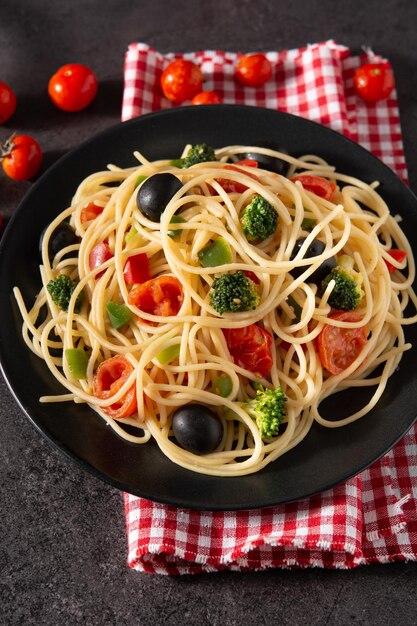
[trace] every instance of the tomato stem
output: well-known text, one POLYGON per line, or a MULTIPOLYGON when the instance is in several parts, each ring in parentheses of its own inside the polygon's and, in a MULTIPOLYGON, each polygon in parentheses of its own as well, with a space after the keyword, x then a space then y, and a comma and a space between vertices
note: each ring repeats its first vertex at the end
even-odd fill
POLYGON ((13 140, 17 133, 13 133, 9 138, 5 140, 3 144, 0 145, 0 160, 1 160, 9 155, 12 151, 15 145, 13 140))

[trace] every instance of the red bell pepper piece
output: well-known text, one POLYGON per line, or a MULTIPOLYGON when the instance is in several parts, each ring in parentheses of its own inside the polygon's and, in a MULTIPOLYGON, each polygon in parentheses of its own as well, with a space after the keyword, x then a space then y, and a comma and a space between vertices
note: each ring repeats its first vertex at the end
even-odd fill
MULTIPOLYGON (((89 257, 89 262, 90 270, 96 269, 102 265, 108 260, 114 256, 109 247, 107 243, 101 242, 94 247, 91 251, 89 257)), ((97 279, 101 277, 104 273, 104 271, 96 274, 95 277, 97 279)))
POLYGON ((125 282, 130 285, 134 284, 143 283, 151 279, 149 268, 149 260, 146 253, 139 253, 128 258, 125 263, 123 271, 125 282))

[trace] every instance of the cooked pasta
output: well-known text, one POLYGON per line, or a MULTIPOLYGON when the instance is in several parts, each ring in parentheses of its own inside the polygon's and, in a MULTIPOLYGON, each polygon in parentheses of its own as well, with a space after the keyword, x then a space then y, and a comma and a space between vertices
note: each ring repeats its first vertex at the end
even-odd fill
POLYGON ((170 460, 193 471, 220 476, 236 476, 257 472, 304 440, 315 421, 327 428, 341 427, 367 415, 376 404, 409 345, 404 337, 404 326, 417 322, 414 259, 395 207, 389 208, 376 190, 377 183, 369 184, 339 172, 314 154, 297 158, 266 148, 236 145, 215 150, 215 158, 182 168, 183 161, 148 161, 141 153, 134 153, 139 165, 125 169, 114 166, 88 176, 77 188, 71 206, 58 215, 43 234, 41 274, 42 286, 34 304, 27 309, 18 287, 14 291, 23 319, 23 336, 30 349, 41 358, 65 390, 62 395, 41 397, 40 401, 87 403, 123 438, 141 445, 153 440, 170 460), (196 405, 212 411, 220 426, 214 448, 203 453, 180 443, 172 424, 176 410, 196 405), (277 430, 267 435, 248 408, 267 390, 281 390, 285 399, 285 414, 277 430), (351 415, 327 418, 320 411, 322 400, 347 388, 372 387, 370 400, 351 415), (142 209, 138 196, 154 175, 172 173, 178 184, 156 218, 142 209), (273 208, 273 232, 261 240, 254 240, 243 227, 242 217, 255 197, 273 208), (336 277, 319 281, 316 275, 342 267, 347 258, 360 295, 354 306, 335 306, 336 277), (213 294, 223 275, 238 276, 253 290, 255 300, 246 307, 240 296, 232 298, 230 311, 219 306, 213 294), (57 304, 49 285, 61 274, 70 277, 73 287, 67 310, 57 304), (51 256, 51 241, 63 223, 68 221, 77 237, 51 256), (286 165, 285 175, 276 173, 251 160, 240 160, 239 155, 256 153, 286 165))

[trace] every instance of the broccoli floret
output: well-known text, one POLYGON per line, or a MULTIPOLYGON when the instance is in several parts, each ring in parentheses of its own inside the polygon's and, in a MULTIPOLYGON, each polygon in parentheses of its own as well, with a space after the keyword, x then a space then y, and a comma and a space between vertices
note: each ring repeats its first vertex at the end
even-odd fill
POLYGON ((207 146, 204 142, 190 147, 186 155, 182 160, 182 168, 188 168, 195 164, 205 162, 212 161, 216 161, 216 157, 215 153, 214 148, 207 146))
POLYGON ((260 297, 257 286, 242 270, 235 273, 223 274, 215 278, 212 284, 211 300, 211 304, 216 311, 220 314, 227 312, 238 312, 252 310, 256 308, 260 301, 260 297))
POLYGON ((281 387, 274 390, 261 388, 257 392, 256 397, 242 403, 242 406, 250 417, 254 419, 263 439, 268 439, 274 436, 278 435, 280 425, 286 414, 286 408, 285 404, 287 400, 281 387))
POLYGON ((352 311, 358 307, 364 295, 362 288, 362 278, 361 274, 353 269, 353 259, 346 255, 344 255, 338 259, 338 263, 324 279, 321 283, 321 288, 323 293, 331 280, 335 280, 335 285, 329 297, 328 301, 331 306, 336 309, 346 311, 352 311))
POLYGON ((258 243, 264 240, 273 234, 277 228, 278 217, 277 213, 270 203, 260 195, 255 195, 251 202, 244 208, 240 216, 240 220, 243 231, 247 239, 251 243, 258 243))
MULTIPOLYGON (((53 301, 58 307, 64 311, 68 310, 69 303, 73 292, 76 287, 77 283, 73 281, 70 277, 64 274, 60 274, 57 278, 51 280, 47 285, 47 289, 51 296, 53 301)), ((80 293, 75 302, 74 310, 77 314, 80 310, 82 301, 82 293, 80 293)))

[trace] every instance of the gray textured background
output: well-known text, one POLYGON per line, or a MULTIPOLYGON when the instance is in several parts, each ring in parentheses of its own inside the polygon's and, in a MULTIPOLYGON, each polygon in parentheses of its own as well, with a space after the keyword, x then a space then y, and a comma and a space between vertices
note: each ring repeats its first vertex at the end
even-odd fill
MULTIPOLYGON (((124 520, 121 494, 86 474, 48 445, 25 419, 0 376, 0 523, 0 624, 95 625, 153 624, 214 625, 260 624, 409 625, 417 623, 417 564, 396 563, 388 566, 369 566, 349 572, 310 570, 240 574, 227 573, 175 579, 137 574, 127 568, 124 520)), ((0 140, 15 130, 35 135, 45 150, 44 169, 65 151, 120 119, 123 58, 128 42, 143 41, 163 51, 209 48, 236 50, 282 49, 332 38, 358 52, 363 44, 390 58, 395 68, 406 154, 412 189, 417 190, 417 94, 415 83, 417 56, 415 29, 417 22, 417 3, 410 0, 353 1, 341 0, 275 2, 263 0, 208 0, 164 2, 160 0, 73 0, 67 3, 50 0, 0 0, 0 79, 12 83, 19 97, 19 110, 7 126, 0 127, 0 140), (46 83, 59 65, 75 61, 93 66, 100 82, 99 95, 90 108, 76 115, 67 115, 54 108, 46 94, 46 83)), ((10 216, 31 183, 13 183, 0 174, 0 211, 10 216)))

